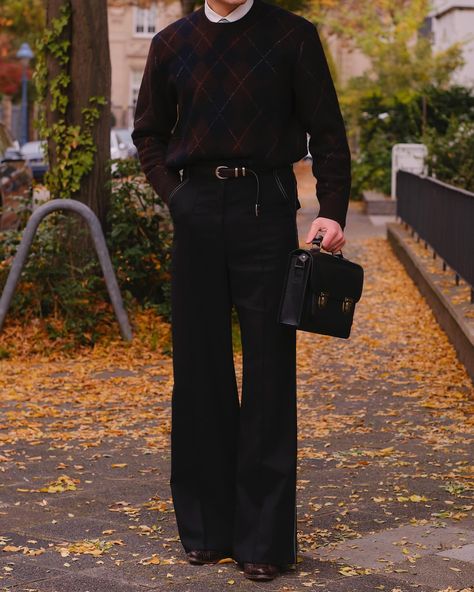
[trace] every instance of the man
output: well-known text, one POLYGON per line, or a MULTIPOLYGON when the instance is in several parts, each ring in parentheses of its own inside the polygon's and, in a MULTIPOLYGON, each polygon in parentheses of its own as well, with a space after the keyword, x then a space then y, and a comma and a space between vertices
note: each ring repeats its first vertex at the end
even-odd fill
POLYGON ((152 40, 137 103, 133 137, 146 178, 167 205, 174 224, 171 291, 174 386, 172 396, 171 487, 179 535, 191 564, 214 563, 225 557, 233 556, 249 579, 270 580, 296 561, 296 331, 277 322, 277 313, 289 251, 297 247, 296 211, 300 208, 292 165, 306 155, 308 134, 320 209, 305 240, 309 244, 319 230, 325 231, 322 247, 333 252, 345 245, 344 230, 351 182, 350 152, 336 94, 316 27, 305 19, 263 0, 208 0, 204 6, 160 31, 152 40), (243 351, 242 397, 239 403, 233 359, 231 313, 233 305, 238 313, 243 351))

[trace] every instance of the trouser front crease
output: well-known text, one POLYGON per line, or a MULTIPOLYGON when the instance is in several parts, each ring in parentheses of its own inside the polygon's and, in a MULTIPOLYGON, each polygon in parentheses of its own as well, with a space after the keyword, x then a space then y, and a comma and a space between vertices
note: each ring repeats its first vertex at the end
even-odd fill
POLYGON ((296 330, 276 323, 277 311, 289 251, 297 246, 295 212, 284 199, 270 174, 260 177, 261 214, 256 218, 254 211, 255 186, 252 178, 216 180, 191 176, 174 195, 170 208, 174 223, 172 258, 172 325, 174 382, 172 399, 171 470, 170 482, 180 539, 185 549, 214 549, 231 551, 235 560, 284 564, 296 562, 296 330), (233 357, 231 314, 233 304, 237 310, 242 340, 243 364, 242 397, 239 404, 233 357))

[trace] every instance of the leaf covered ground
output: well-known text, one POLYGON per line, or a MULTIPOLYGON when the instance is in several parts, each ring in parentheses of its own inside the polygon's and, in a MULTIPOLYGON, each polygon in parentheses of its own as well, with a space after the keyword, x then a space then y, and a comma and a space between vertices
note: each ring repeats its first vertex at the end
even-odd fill
MULTIPOLYGON (((268 590, 382 591, 463 592, 474 590, 474 546, 472 562, 439 555, 442 551, 474 545, 474 391, 470 380, 433 315, 383 238, 353 240, 346 256, 364 264, 367 278, 350 340, 298 333, 299 478, 298 485, 298 527, 299 567, 264 586, 268 590), (369 537, 380 536, 379 546, 369 537)), ((134 318, 137 337, 130 345, 110 337, 94 347, 66 354, 44 339, 40 326, 20 327, 9 325, 0 340, 9 357, 0 361, 1 410, 0 421, 0 589, 65 592, 159 590, 247 590, 263 587, 245 580, 232 560, 203 568, 188 565, 178 540, 169 488, 171 364, 168 327, 149 311, 134 318)), ((237 353, 238 379, 242 363, 237 353)))

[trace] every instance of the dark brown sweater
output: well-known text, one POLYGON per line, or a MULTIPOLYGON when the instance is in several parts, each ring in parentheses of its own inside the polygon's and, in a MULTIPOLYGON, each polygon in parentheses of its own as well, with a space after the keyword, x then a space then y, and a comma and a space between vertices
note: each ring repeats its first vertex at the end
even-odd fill
POLYGON ((153 37, 138 97, 132 135, 144 173, 156 192, 167 202, 169 193, 180 181, 179 170, 188 164, 228 160, 251 166, 275 166, 297 162, 307 154, 307 132, 311 135, 309 147, 313 158, 313 172, 317 180, 317 195, 320 205, 319 215, 337 220, 344 229, 351 183, 351 159, 344 124, 332 79, 316 27, 306 19, 262 0, 254 0, 252 7, 241 19, 228 23, 215 23, 206 18, 203 7, 169 25, 153 37))

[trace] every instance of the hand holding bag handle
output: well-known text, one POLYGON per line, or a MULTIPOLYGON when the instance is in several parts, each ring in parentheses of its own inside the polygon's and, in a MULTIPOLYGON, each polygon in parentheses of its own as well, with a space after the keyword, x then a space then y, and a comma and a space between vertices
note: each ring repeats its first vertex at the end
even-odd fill
MULTIPOLYGON (((318 232, 318 234, 313 238, 312 243, 311 250, 317 252, 321 251, 321 244, 324 237, 324 234, 318 232)), ((339 249, 339 253, 335 252, 331 252, 333 255, 342 258, 344 258, 342 250, 343 249, 339 249)))

